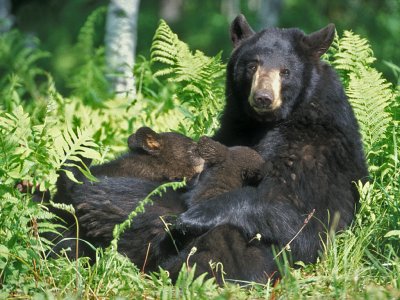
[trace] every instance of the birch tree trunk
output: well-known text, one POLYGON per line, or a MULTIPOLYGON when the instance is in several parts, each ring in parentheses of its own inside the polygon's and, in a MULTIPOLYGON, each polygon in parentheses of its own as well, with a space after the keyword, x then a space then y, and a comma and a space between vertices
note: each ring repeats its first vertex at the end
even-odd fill
POLYGON ((279 17, 280 14, 282 9, 283 3, 284 0, 261 0, 260 4, 260 8, 258 11, 258 17, 260 30, 261 29, 269 27, 274 27, 278 25, 279 17))
POLYGON ((168 22, 174 22, 178 21, 181 17, 182 10, 183 0, 162 0, 161 3, 160 14, 161 18, 168 22))
POLYGON ((108 68, 108 77, 111 81, 113 89, 117 97, 127 97, 131 98, 135 96, 135 82, 133 73, 133 69, 135 60, 135 55, 137 35, 137 26, 138 12, 140 0, 111 0, 108 7, 105 38, 106 50, 106 60, 108 68))
POLYGON ((8 31, 12 27, 14 20, 13 16, 11 14, 11 2, 8 0, 0 0, 0 33, 8 31))
POLYGON ((228 22, 230 22, 240 13, 241 7, 240 0, 222 0, 221 3, 221 10, 222 14, 226 15, 228 20, 228 22))

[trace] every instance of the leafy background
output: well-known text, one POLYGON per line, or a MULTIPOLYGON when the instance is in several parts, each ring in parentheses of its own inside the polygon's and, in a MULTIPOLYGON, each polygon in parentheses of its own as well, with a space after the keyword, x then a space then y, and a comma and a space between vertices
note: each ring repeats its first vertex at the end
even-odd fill
MULTIPOLYGON (((378 60, 375 65, 392 82, 397 84, 397 77, 387 63, 399 64, 398 50, 400 46, 400 0, 337 0, 333 1, 319 0, 314 1, 298 0, 270 0, 270 2, 280 2, 282 6, 279 15, 277 26, 284 27, 298 27, 307 32, 312 32, 327 25, 331 22, 335 23, 339 32, 350 29, 368 39, 378 60)), ((49 0, 12 0, 12 12, 15 17, 15 22, 23 32, 40 38, 43 49, 51 53, 52 59, 37 62, 52 73, 58 89, 65 95, 70 91, 69 77, 76 72, 76 68, 85 61, 75 47, 78 34, 87 17, 93 10, 109 4, 109 0, 71 0, 67 1, 49 0)), ((233 2, 245 14, 249 21, 256 30, 262 29, 264 25, 258 16, 260 0, 205 0, 201 1, 179 0, 170 0, 170 2, 181 2, 180 13, 179 17, 168 21, 169 26, 193 49, 199 49, 211 57, 222 50, 222 55, 225 62, 231 51, 231 44, 227 32, 233 16, 226 7, 226 3, 233 2)), ((163 1, 157 0, 141 0, 139 9, 137 54, 147 56, 152 43, 152 33, 156 30, 159 18, 164 18, 162 11, 163 1)), ((95 45, 103 44, 104 28, 104 19, 101 19, 92 39, 95 45)))
MULTIPOLYGON (((110 159, 127 148, 125 138, 143 123, 160 131, 177 130, 196 139, 202 135, 211 135, 218 126, 217 120, 224 102, 224 65, 219 54, 211 57, 198 50, 192 52, 163 21, 159 22, 152 40, 150 58, 140 57, 134 70, 137 81, 137 99, 115 99, 110 95, 104 75, 104 51, 97 35, 104 22, 104 8, 99 8, 90 15, 78 33, 77 41, 72 49, 79 49, 81 63, 73 66, 74 72, 64 79, 67 90, 56 88, 54 73, 41 63, 54 54, 42 49, 38 40, 15 30, 0 35, 0 68, 3 75, 0 81, 0 298, 14 297, 42 299, 65 298, 105 298, 118 296, 129 299, 141 297, 146 298, 230 299, 279 297, 293 299, 305 297, 320 298, 368 298, 391 299, 400 297, 400 213, 399 128, 399 88, 390 83, 375 67, 376 59, 367 40, 349 31, 340 32, 330 51, 324 58, 336 68, 340 75, 360 124, 372 179, 363 186, 357 182, 362 197, 360 209, 351 228, 336 236, 330 235, 324 242, 324 250, 318 263, 294 269, 289 267, 283 262, 281 267, 287 275, 276 287, 247 283, 245 288, 230 284, 222 288, 216 286, 213 280, 196 279, 184 268, 176 284, 172 285, 165 271, 149 275, 143 274, 114 248, 98 249, 96 262, 90 265, 85 257, 72 262, 62 255, 57 260, 46 256, 52 242, 42 237, 43 232, 54 232, 57 226, 53 222, 46 203, 32 201, 31 195, 19 192, 18 185, 23 180, 31 182, 36 189, 54 191, 56 179, 66 160, 79 161, 78 155, 92 158, 99 162, 110 159)), ((72 207, 63 207, 73 214, 72 207)))

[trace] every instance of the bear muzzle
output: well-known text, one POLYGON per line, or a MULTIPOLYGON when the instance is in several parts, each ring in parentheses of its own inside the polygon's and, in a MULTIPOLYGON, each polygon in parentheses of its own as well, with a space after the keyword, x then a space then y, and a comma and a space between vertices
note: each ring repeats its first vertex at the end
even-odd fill
POLYGON ((281 82, 280 71, 275 69, 267 70, 258 67, 252 78, 252 83, 248 100, 251 107, 258 113, 266 113, 274 111, 280 108, 282 103, 281 96, 281 82))
POLYGON ((269 91, 265 90, 259 90, 255 92, 253 96, 253 103, 256 108, 262 109, 269 110, 274 100, 273 94, 269 91))

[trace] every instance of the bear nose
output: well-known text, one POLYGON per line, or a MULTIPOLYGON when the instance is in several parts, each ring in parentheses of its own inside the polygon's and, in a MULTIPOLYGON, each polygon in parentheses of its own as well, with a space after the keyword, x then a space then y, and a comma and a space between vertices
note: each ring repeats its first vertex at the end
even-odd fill
POLYGON ((273 97, 272 94, 265 90, 260 90, 255 92, 253 97, 255 102, 256 106, 261 107, 267 108, 270 107, 273 101, 273 97))

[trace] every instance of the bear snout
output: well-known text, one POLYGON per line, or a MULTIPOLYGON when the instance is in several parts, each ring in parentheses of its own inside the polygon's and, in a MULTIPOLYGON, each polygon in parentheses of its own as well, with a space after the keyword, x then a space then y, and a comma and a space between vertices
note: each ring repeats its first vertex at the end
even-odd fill
POLYGON ((255 107, 261 109, 270 109, 274 100, 273 94, 267 90, 264 89, 262 90, 255 91, 254 95, 253 96, 253 102, 255 107))
POLYGON ((248 100, 250 105, 256 112, 261 113, 267 113, 279 109, 282 103, 281 94, 281 78, 279 69, 271 69, 267 70, 263 68, 258 68, 253 76, 248 100))

